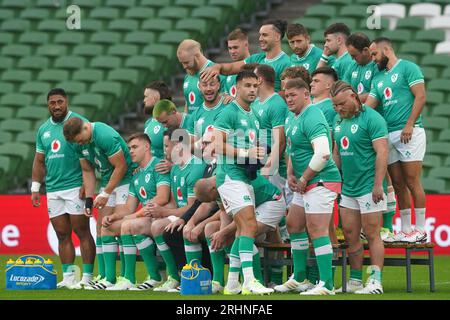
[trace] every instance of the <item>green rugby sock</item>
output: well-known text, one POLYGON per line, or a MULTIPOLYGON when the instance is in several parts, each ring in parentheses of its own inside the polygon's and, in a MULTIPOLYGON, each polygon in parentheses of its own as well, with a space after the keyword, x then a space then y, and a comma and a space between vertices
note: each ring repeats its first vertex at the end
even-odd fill
POLYGON ((141 256, 144 262, 147 271, 151 278, 157 281, 161 281, 162 279, 158 269, 158 264, 156 256, 156 246, 153 240, 149 237, 145 235, 134 235, 133 238, 134 242, 139 250, 141 256))
POLYGON ((329 236, 324 236, 315 239, 312 241, 313 243, 315 253, 319 270, 320 278, 321 281, 325 282, 325 287, 330 290, 333 289, 332 268, 332 260, 333 252, 329 236))
POLYGON ((100 236, 99 235, 96 239, 96 251, 98 267, 98 273, 102 279, 106 277, 105 266, 104 258, 103 253, 102 244, 102 240, 100 236))
POLYGON ((136 281, 136 261, 137 249, 132 236, 133 235, 121 235, 121 239, 123 248, 124 259, 125 263, 124 277, 134 284, 136 281))
POLYGON ((180 279, 178 272, 176 263, 170 248, 165 242, 163 236, 164 235, 160 235, 155 237, 155 241, 162 257, 166 265, 168 275, 169 275, 173 278, 179 281, 180 279))
POLYGON ((223 286, 224 286, 224 276, 225 256, 225 252, 222 248, 216 251, 212 251, 211 246, 211 240, 207 237, 207 241, 209 248, 211 260, 213 271, 213 281, 217 281, 218 282, 223 286))
POLYGON ((116 283, 116 261, 118 250, 118 242, 114 236, 102 236, 102 246, 105 263, 106 279, 108 281, 111 283, 116 283))
POLYGON ((294 279, 299 282, 305 281, 306 276, 307 254, 308 256, 309 244, 308 237, 306 232, 301 232, 299 233, 291 233, 290 235, 292 258, 293 256, 294 272, 294 279))

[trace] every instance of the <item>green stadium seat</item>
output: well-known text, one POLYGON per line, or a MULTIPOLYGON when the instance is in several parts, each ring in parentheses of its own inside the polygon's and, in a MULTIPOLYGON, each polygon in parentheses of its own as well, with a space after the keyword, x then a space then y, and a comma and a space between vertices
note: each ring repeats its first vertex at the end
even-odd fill
POLYGON ((20 93, 31 94, 41 94, 47 92, 51 89, 51 85, 50 84, 46 82, 41 82, 33 81, 31 82, 24 83, 20 86, 19 91, 20 93))
POLYGON ((442 161, 440 157, 436 155, 426 154, 425 155, 423 162, 423 176, 428 176, 429 174, 430 169, 432 169, 436 167, 440 167, 442 163, 442 161))
POLYGON ((2 21, 12 19, 14 18, 14 11, 9 9, 0 9, 0 21, 2 21))
POLYGON ((450 57, 449 55, 441 54, 431 54, 424 56, 421 61, 421 66, 433 66, 437 67, 444 68, 448 67, 450 64, 450 57))
POLYGON ((413 62, 417 64, 419 63, 419 56, 416 54, 399 53, 398 56, 400 59, 407 60, 413 62))
POLYGON ((35 97, 34 102, 33 100, 33 105, 47 105, 47 93, 43 93, 35 97))
POLYGON ((103 0, 76 0, 74 4, 78 5, 82 10, 85 9, 89 10, 103 5, 103 0))
POLYGON ((392 40, 394 44, 408 42, 412 40, 412 31, 410 30, 396 29, 394 30, 389 30, 384 32, 383 35, 388 38, 392 40))
MULTIPOLYGON (((368 29, 374 31, 375 31, 380 34, 380 36, 384 34, 384 32, 389 30, 389 20, 385 18, 381 18, 380 21, 380 28, 378 29, 368 29)), ((367 29, 367 19, 362 19, 361 18, 359 27, 362 29, 367 29)))
POLYGON ((432 106, 440 104, 444 102, 444 95, 442 92, 430 90, 427 90, 426 95, 426 104, 432 106))
POLYGON ((108 7, 116 7, 121 9, 125 9, 131 7, 135 7, 136 5, 136 0, 129 0, 125 1, 121 0, 106 0, 106 1, 105 5, 108 7))
POLYGON ((397 22, 396 28, 399 29, 406 29, 414 31, 419 31, 425 29, 425 22, 424 18, 418 17, 404 17, 406 18, 399 19, 397 22))
POLYGON ((124 41, 125 43, 143 45, 147 45, 155 42, 156 37, 154 33, 149 31, 134 31, 136 32, 126 33, 124 41))
POLYGON ((9 93, 11 94, 6 94, 1 96, 0 99, 0 105, 4 106, 17 107, 21 107, 26 105, 30 105, 32 101, 32 99, 30 95, 22 93, 9 93))
POLYGON ((113 81, 100 81, 102 82, 97 82, 93 83, 90 89, 90 92, 94 93, 105 94, 110 95, 116 98, 120 99, 122 92, 122 87, 121 83, 113 81))
POLYGON ((28 120, 22 119, 5 119, 0 122, 0 130, 7 131, 15 133, 23 132, 24 131, 31 130, 32 128, 32 122, 28 120))
POLYGON ((89 18, 93 19, 106 20, 112 20, 119 19, 120 17, 120 13, 119 9, 115 8, 102 7, 98 7, 90 11, 89 18))
POLYGON ((29 0, 2 0, 1 3, 2 7, 6 8, 15 9, 20 9, 20 10, 24 9, 31 4, 29 0))
POLYGON ((141 29, 145 31, 152 31, 161 33, 167 30, 171 30, 173 26, 173 22, 169 19, 166 19, 157 18, 153 19, 150 19, 143 22, 141 26, 141 29))
POLYGON ((121 41, 121 37, 120 33, 107 31, 101 31, 94 33, 91 35, 90 42, 94 43, 111 45, 113 44, 120 43, 121 41))
POLYGON ((44 56, 52 58, 54 58, 68 54, 67 53, 67 47, 63 45, 52 44, 48 44, 46 45, 42 45, 37 48, 36 53, 37 55, 44 56))
POLYGON ((13 118, 15 113, 15 108, 9 107, 4 107, 0 106, 0 120, 13 118))
POLYGON ((327 4, 339 7, 355 4, 353 0, 323 0, 322 2, 323 4, 327 4))
POLYGON ((445 189, 445 182, 443 179, 439 179, 431 177, 422 178, 421 182, 424 188, 427 193, 443 193, 445 189))
POLYGON ((427 153, 430 154, 434 154, 444 156, 450 156, 450 142, 434 142, 427 144, 427 153))
POLYGON ((88 31, 87 32, 91 33, 95 32, 100 31, 103 29, 103 23, 101 20, 89 19, 82 19, 80 23, 81 23, 81 30, 84 32, 88 31))
POLYGON ((107 53, 109 55, 123 57, 135 56, 138 55, 138 46, 129 44, 118 44, 109 47, 107 53))
POLYGON ((6 82, 0 82, 0 94, 5 94, 12 93, 14 90, 14 85, 12 83, 6 82))
POLYGON ((124 17, 128 19, 131 19, 144 20, 152 18, 156 16, 155 11, 156 10, 152 8, 138 7, 134 7, 126 10, 124 17))
POLYGON ((49 58, 42 56, 28 56, 21 58, 18 62, 17 67, 22 69, 35 70, 40 70, 47 69, 49 66, 49 58))
POLYGON ((102 70, 96 69, 81 69, 75 71, 72 77, 72 80, 84 82, 92 82, 101 81, 105 78, 103 78, 104 75, 102 70))
POLYGON ((439 42, 445 41, 445 31, 440 29, 432 29, 428 30, 421 30, 416 33, 415 40, 429 42, 435 45, 439 42))
POLYGON ((318 30, 323 30, 324 28, 324 24, 322 19, 318 18, 301 17, 294 20, 293 19, 293 23, 298 23, 302 25, 307 28, 308 32, 310 32, 318 30))
MULTIPOLYGON (((444 117, 437 117, 432 116, 428 117, 424 117, 424 127, 426 128, 427 132, 428 133, 432 133, 432 136, 429 137, 430 141, 437 141, 439 136, 440 132, 448 128, 449 128, 450 121, 449 123, 450 118, 444 117)), ((433 116, 435 113, 435 109, 433 109, 433 116)))
POLYGON ((56 68, 70 70, 80 69, 85 68, 87 64, 85 58, 80 56, 64 56, 56 59, 53 66, 56 68))
POLYGON ((427 42, 411 41, 401 45, 399 50, 401 53, 414 54, 421 56, 432 53, 434 49, 431 44, 427 42))
POLYGON ((239 21, 239 16, 237 15, 225 18, 224 12, 221 7, 206 6, 204 7, 199 7, 192 10, 191 15, 192 18, 200 18, 206 20, 208 25, 208 30, 210 30, 209 34, 214 37, 218 37, 221 36, 224 30, 225 24, 227 24, 232 27, 236 25, 238 19, 239 21))
POLYGON ((139 27, 139 23, 136 21, 132 19, 116 19, 118 20, 113 20, 109 22, 108 28, 109 30, 123 32, 129 32, 137 30, 139 27))
POLYGON ((49 37, 47 33, 38 31, 32 31, 28 32, 25 32, 20 35, 19 39, 19 43, 23 44, 38 45, 43 44, 41 43, 46 43, 49 41, 49 37))
POLYGON ((154 72, 158 70, 163 66, 158 65, 158 59, 154 57, 148 56, 130 56, 126 61, 124 66, 127 68, 135 68, 154 72))
POLYGON ((36 0, 36 6, 40 8, 44 8, 53 9, 58 7, 59 6, 57 2, 55 5, 55 1, 49 0, 36 0))
POLYGON ((0 131, 0 140, 2 143, 9 142, 13 141, 14 136, 11 132, 5 131, 0 131))
POLYGON ((187 19, 182 19, 177 21, 175 25, 176 30, 192 32, 196 35, 196 38, 201 40, 200 42, 206 43, 209 37, 208 32, 208 28, 207 21, 202 19, 194 18, 185 18, 187 19))
POLYGON ((101 45, 95 44, 80 44, 82 45, 78 45, 73 48, 73 54, 75 55, 87 57, 94 57, 103 54, 103 48, 101 45))
POLYGON ((308 17, 316 17, 328 19, 331 18, 338 16, 337 10, 337 6, 327 5, 322 5, 318 4, 320 5, 316 5, 309 7, 306 11, 305 16, 308 17))
POLYGON ((208 1, 206 0, 175 0, 174 5, 180 7, 186 7, 191 9, 193 8, 200 7, 204 6, 208 4, 208 1))
POLYGON ((151 44, 143 48, 143 55, 149 56, 160 57, 165 60, 160 63, 164 66, 162 73, 168 75, 173 68, 176 60, 176 50, 174 46, 167 45, 163 44, 151 44))
POLYGON ((2 77, 1 75, 1 80, 7 82, 26 82, 31 80, 31 72, 27 70, 11 69, 3 72, 2 77))
POLYGON ((6 45, 2 47, 1 54, 3 56, 8 56, 17 58, 21 57, 30 56, 31 54, 31 47, 27 45, 19 44, 9 44, 11 45, 6 45))
POLYGON ((445 166, 450 167, 450 157, 446 157, 444 163, 445 166))
POLYGON ((56 87, 63 88, 69 96, 74 94, 85 93, 87 90, 87 84, 84 82, 78 81, 74 81, 68 80, 70 81, 64 81, 59 83, 54 86, 56 87))
POLYGON ((89 93, 79 94, 72 98, 72 104, 78 107, 84 108, 89 119, 94 119, 95 120, 99 119, 98 114, 104 111, 109 111, 107 110, 102 110, 105 109, 104 100, 103 96, 99 94, 89 93))
POLYGON ((92 59, 90 65, 91 68, 100 69, 104 69, 108 70, 120 68, 122 63, 120 58, 115 56, 99 56, 92 59))
POLYGON ((11 19, 7 20, 4 20, 1 24, 0 30, 8 32, 19 33, 25 32, 25 31, 29 30, 31 25, 29 21, 21 19, 11 19))
POLYGON ((21 12, 19 17, 22 19, 29 20, 42 20, 47 19, 50 17, 50 13, 48 10, 40 8, 27 8, 22 11, 21 12))
POLYGON ((4 32, 0 32, 0 45, 3 45, 12 44, 14 39, 14 35, 11 33, 4 32))
POLYGON ((358 19, 366 19, 370 16, 367 12, 367 6, 363 5, 356 5, 355 4, 351 5, 345 6, 341 8, 338 16, 341 17, 350 17, 358 19))
POLYGON ((166 31, 161 34, 158 41, 163 44, 172 44, 178 46, 182 41, 186 39, 191 38, 191 34, 187 32, 181 31, 166 31))
POLYGON ((39 81, 45 81, 54 83, 68 80, 69 78, 69 73, 67 70, 53 69, 47 69, 39 72, 37 79, 39 81))
POLYGON ((33 148, 27 144, 15 142, 10 142, 8 143, 0 144, 0 155, 13 157, 13 166, 9 169, 12 171, 11 174, 24 175, 28 175, 31 168, 31 161, 32 161, 31 157, 33 148), (20 171, 16 170, 20 168, 20 171))
POLYGON ((331 18, 325 21, 325 26, 329 26, 335 23, 343 23, 348 26, 349 29, 352 30, 356 28, 357 28, 357 20, 354 18, 350 18, 346 17, 342 18, 341 17, 337 17, 335 18, 331 18))
POLYGON ((160 8, 169 7, 175 2, 172 0, 160 0, 156 1, 152 0, 141 0, 140 5, 143 6, 148 6, 154 8, 160 8))
POLYGON ((438 78, 438 69, 434 67, 423 67, 421 68, 423 75, 424 73, 425 80, 428 81, 435 78, 438 78))
POLYGON ((237 11, 241 9, 242 8, 241 3, 237 0, 209 0, 208 5, 210 5, 225 8, 230 8, 235 11, 237 11))
POLYGON ((429 90, 440 91, 444 93, 444 96, 449 94, 450 92, 450 79, 434 79, 430 81, 429 81, 427 85, 427 89, 429 90))
POLYGON ((70 45, 68 46, 82 44, 85 42, 85 35, 84 33, 79 31, 72 30, 70 31, 61 32, 55 35, 53 42, 57 44, 70 45))
POLYGON ((41 122, 41 123, 49 117, 49 113, 48 108, 47 108, 43 106, 42 107, 36 106, 26 106, 18 110, 16 117, 19 119, 25 119, 37 122, 41 122))
POLYGON ((433 116, 443 116, 449 118, 450 118, 450 104, 441 104, 433 107, 433 116))
POLYGON ((324 31, 322 30, 318 30, 311 33, 310 34, 310 38, 312 44, 313 42, 316 46, 319 45, 323 45, 324 43, 324 31))
MULTIPOLYGON (((450 167, 436 167, 438 168, 434 168, 429 171, 429 177, 431 178, 435 178, 445 180, 446 190, 450 188, 450 167)), ((444 191, 441 192, 444 193, 444 191)))
POLYGON ((139 71, 134 69, 126 68, 122 68, 120 69, 112 70, 108 73, 107 80, 110 81, 114 81, 122 83, 123 87, 123 91, 127 93, 127 97, 123 97, 128 100, 131 97, 136 96, 137 92, 141 92, 141 88, 137 88, 135 84, 139 82, 139 71))
POLYGON ((405 5, 407 8, 408 10, 410 6, 414 4, 421 3, 421 0, 395 0, 390 2, 394 2, 396 3, 405 5))
POLYGON ((13 68, 14 62, 13 58, 0 56, 0 69, 4 70, 13 68))
POLYGON ((442 73, 442 78, 450 79, 450 67, 449 67, 445 69, 444 69, 442 73))
MULTIPOLYGON (((0 178, 1 176, 0 183, 0 191, 5 192, 7 187, 8 187, 9 181, 7 184, 8 179, 5 177, 10 173, 12 165, 12 159, 7 156, 0 156, 0 178)), ((6 142, 10 142, 12 141, 3 140, 6 142)))
POLYGON ((15 139, 17 143, 18 142, 28 144, 32 146, 34 146, 36 142, 36 132, 34 131, 23 131, 25 132, 20 132, 15 139))
POLYGON ((44 20, 38 23, 37 30, 39 31, 56 33, 57 32, 61 32, 62 30, 66 30, 66 21, 62 19, 53 19, 49 20, 44 20))
POLYGON ((441 131, 439 135, 439 141, 446 142, 450 142, 450 129, 446 129, 442 131, 441 131))

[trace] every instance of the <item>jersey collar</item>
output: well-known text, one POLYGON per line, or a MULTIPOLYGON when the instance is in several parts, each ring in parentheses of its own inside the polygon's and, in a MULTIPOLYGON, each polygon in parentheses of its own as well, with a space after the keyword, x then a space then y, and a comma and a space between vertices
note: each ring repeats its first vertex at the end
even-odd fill
POLYGON ((251 109, 248 111, 247 111, 241 106, 239 104, 237 101, 237 100, 232 101, 234 102, 237 107, 238 105, 238 109, 239 108, 244 112, 248 114, 251 113, 251 109))
POLYGON ((280 54, 272 59, 267 59, 267 53, 266 56, 264 59, 264 62, 268 63, 273 62, 277 60, 282 57, 282 56, 286 54, 284 51, 281 51, 280 54))
POLYGON ((395 69, 402 60, 403 59, 398 59, 395 65, 390 69, 389 70, 385 69, 385 72, 386 74, 391 72, 391 71, 395 69))
POLYGON ((269 96, 263 101, 258 98, 260 103, 260 104, 264 104, 272 98, 276 93, 275 91, 274 93, 269 96))
POLYGON ((206 107, 205 103, 203 101, 202 106, 206 111, 210 111, 216 109, 221 105, 222 105, 222 103, 224 99, 223 95, 219 100, 215 106, 211 107, 206 107))
POLYGON ((302 61, 306 59, 308 57, 315 46, 314 44, 310 44, 309 48, 305 54, 303 55, 305 56, 299 57, 298 55, 294 55, 296 56, 298 61, 302 61))
POLYGON ((155 158, 153 155, 152 157, 149 161, 147 165, 143 168, 140 169, 140 171, 145 171, 151 166, 155 159, 155 158))

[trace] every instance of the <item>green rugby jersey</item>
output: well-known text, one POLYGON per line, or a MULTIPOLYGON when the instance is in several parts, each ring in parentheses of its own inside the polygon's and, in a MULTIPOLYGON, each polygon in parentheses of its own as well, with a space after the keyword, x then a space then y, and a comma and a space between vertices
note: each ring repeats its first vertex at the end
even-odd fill
POLYGON ((145 205, 156 196, 157 192, 157 188, 163 185, 170 186, 170 175, 158 173, 155 169, 155 165, 159 163, 162 159, 153 156, 145 168, 141 168, 135 175, 133 175, 128 194, 138 199, 141 204, 145 205))
POLYGON ((340 154, 343 183, 342 190, 342 194, 351 197, 358 197, 372 192, 375 175, 375 169, 376 153, 371 142, 383 138, 387 138, 388 134, 386 122, 378 112, 369 107, 363 105, 362 111, 357 115, 349 119, 341 119, 337 114, 333 128, 335 141, 340 154))
POLYGON ((299 66, 303 66, 309 73, 310 74, 315 70, 323 52, 323 50, 317 47, 313 44, 311 44, 308 50, 303 57, 300 57, 294 53, 290 57, 291 63, 291 67, 299 66))
POLYGON ((276 92, 280 91, 281 87, 281 82, 280 78, 283 71, 287 68, 291 66, 291 61, 288 55, 284 51, 280 51, 282 52, 276 57, 272 59, 266 59, 266 53, 262 52, 254 54, 244 60, 245 63, 254 63, 265 64, 271 66, 275 71, 275 90, 276 92))
MULTIPOLYGON (((209 60, 208 59, 204 66, 194 75, 186 74, 184 78, 183 87, 183 92, 184 96, 188 109, 188 114, 193 112, 202 105, 203 101, 203 97, 199 88, 199 81, 201 73, 207 68, 213 66, 215 63, 209 60)), ((219 76, 221 84, 221 93, 225 85, 225 76, 219 76)))
MULTIPOLYGON (((287 114, 289 111, 286 102, 279 94, 275 92, 263 101, 258 98, 251 104, 251 109, 258 119, 260 132, 259 135, 260 139, 268 145, 273 146, 272 135, 272 129, 285 126, 285 122, 287 114)), ((279 160, 279 172, 281 176, 286 177, 286 162, 282 156, 279 160)))
POLYGON ((151 143, 151 149, 152 155, 160 159, 164 158, 164 133, 167 129, 159 122, 155 118, 150 118, 145 122, 144 127, 144 132, 149 136, 151 143))
POLYGON ((335 110, 334 109, 332 101, 330 98, 325 98, 327 99, 321 100, 322 101, 315 103, 314 101, 313 106, 319 108, 323 113, 326 119, 330 129, 331 130, 335 118, 337 114, 335 110))
POLYGON ((88 160, 97 169, 101 176, 101 187, 106 187, 112 175, 114 168, 108 159, 122 150, 127 166, 127 171, 118 186, 124 185, 130 183, 133 171, 136 165, 132 163, 128 147, 125 141, 116 130, 104 123, 100 122, 91 122, 92 128, 92 137, 90 142, 85 145, 79 145, 78 149, 79 157, 88 160))
MULTIPOLYGON (((388 71, 384 70, 377 74, 373 80, 372 84, 372 88, 369 95, 377 99, 382 107, 382 113, 387 123, 389 132, 400 130, 404 128, 412 111, 414 100, 414 95, 412 94, 411 87, 420 83, 424 83, 424 77, 419 67, 414 63, 410 61, 399 59, 395 65, 388 71)), ((423 127, 422 118, 420 114, 415 123, 416 126, 423 127)))
POLYGON ((345 53, 338 58, 332 59, 334 60, 329 60, 328 65, 333 68, 336 72, 339 80, 343 80, 346 72, 347 72, 349 66, 353 61, 353 60, 347 50, 345 53))
POLYGON ((196 110, 192 115, 191 126, 187 129, 190 135, 194 135, 196 139, 201 138, 205 132, 209 127, 214 127, 214 122, 216 118, 222 111, 225 106, 223 103, 224 98, 222 97, 215 106, 211 107, 207 107, 203 102, 201 107, 196 110))
POLYGON ((45 158, 46 176, 45 175, 46 192, 52 192, 76 188, 82 186, 82 173, 75 145, 66 141, 63 132, 64 125, 69 118, 77 117, 87 121, 84 117, 69 110, 67 114, 62 122, 54 122, 51 117, 39 127, 36 136, 36 152, 44 154, 45 158))
POLYGON ((372 61, 366 64, 367 65, 362 65, 358 64, 354 59, 353 62, 347 66, 347 70, 342 80, 350 84, 356 91, 359 94, 369 93, 371 89, 372 79, 380 72, 376 63, 372 61))
POLYGON ((269 201, 276 201, 280 199, 283 193, 274 185, 267 179, 259 174, 258 174, 256 179, 251 181, 251 186, 253 187, 255 196, 255 208, 262 204, 269 201))
POLYGON ((236 74, 234 75, 229 75, 225 78, 223 91, 229 95, 233 97, 236 97, 237 92, 236 89, 236 80, 237 76, 236 74))
MULTIPOLYGON (((290 144, 290 155, 291 161, 296 178, 300 178, 308 166, 311 159, 314 153, 311 143, 315 138, 322 136, 326 136, 329 142, 330 155, 331 155, 332 145, 330 134, 330 130, 325 117, 321 110, 310 105, 309 105, 298 115, 293 117, 289 132, 290 144)), ((315 175, 312 179, 308 181, 308 185, 321 181, 324 182, 341 182, 341 178, 338 170, 331 156, 329 160, 323 169, 315 175)))
POLYGON ((170 173, 171 191, 176 203, 178 208, 188 205, 188 198, 195 197, 194 188, 196 182, 203 177, 206 165, 201 159, 192 156, 182 167, 178 165, 173 166, 170 173))
MULTIPOLYGON (((259 123, 255 115, 252 110, 248 111, 244 110, 235 100, 225 107, 214 123, 214 128, 227 134, 227 143, 235 148, 249 149, 256 146, 259 123)), ((238 166, 234 157, 226 158, 223 154, 218 160, 217 177, 216 182, 217 186, 224 184, 225 176, 229 176, 233 180, 238 180, 250 184, 250 179, 245 175, 245 170, 242 166, 238 166)))

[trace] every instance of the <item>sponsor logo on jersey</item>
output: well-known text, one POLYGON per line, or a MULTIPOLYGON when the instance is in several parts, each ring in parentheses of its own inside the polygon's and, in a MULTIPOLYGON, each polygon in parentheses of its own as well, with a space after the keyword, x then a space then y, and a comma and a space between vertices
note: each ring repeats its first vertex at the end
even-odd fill
POLYGON ((181 177, 180 182, 181 187, 183 187, 185 183, 185 181, 184 177, 181 177))
POLYGON ((43 138, 49 138, 51 134, 50 131, 47 131, 43 133, 43 138))
POLYGON ((147 194, 145 189, 142 185, 139 190, 139 192, 142 198, 147 198, 147 194))
POLYGON ((393 95, 392 89, 390 87, 386 87, 384 90, 384 93, 383 91, 385 99, 389 100, 390 99, 392 98, 392 93, 393 95))
POLYGON ((342 137, 340 141, 342 149, 345 150, 347 150, 349 146, 349 139, 345 136, 343 137, 342 137))
POLYGON ((199 118, 197 121, 197 125, 200 126, 204 123, 204 118, 202 117, 203 118, 199 118))
POLYGON ((262 109, 258 111, 258 115, 261 116, 262 116, 262 115, 264 111, 263 109, 262 109))
POLYGON ((334 131, 337 133, 341 131, 341 126, 339 125, 337 126, 336 126, 334 131))
POLYGON ((51 151, 54 153, 58 152, 60 150, 61 146, 60 140, 56 139, 52 141, 51 146, 51 151))
POLYGON ((357 93, 360 94, 364 91, 364 87, 362 83, 360 82, 357 87, 357 93))
POLYGON ((196 99, 195 93, 191 91, 188 96, 189 102, 190 104, 194 104, 196 99))
POLYGON ((260 127, 259 122, 260 121, 256 120, 254 122, 257 129, 261 128, 260 127))
POLYGON ((186 89, 188 88, 188 82, 187 81, 183 83, 183 88, 186 89))
POLYGON ((234 84, 230 89, 230 94, 231 96, 236 97, 237 91, 236 87, 234 84))
POLYGON ((87 149, 83 149, 85 150, 82 150, 82 154, 85 156, 89 156, 89 151, 87 149))
POLYGON ((243 198, 244 201, 251 201, 251 197, 248 195, 244 195, 243 198))
POLYGON ((380 88, 383 86, 383 81, 379 81, 381 82, 378 82, 377 87, 380 88))
POLYGON ((233 77, 234 76, 229 75, 231 76, 227 76, 227 81, 226 79, 227 82, 231 82, 233 77))
POLYGON ((365 204, 366 210, 370 209, 371 205, 369 202, 366 202, 365 204))
POLYGON ((249 141, 253 144, 255 140, 256 136, 256 134, 254 130, 249 130, 249 141))
POLYGON ((306 70, 309 70, 310 66, 310 64, 308 63, 304 63, 303 66, 306 70))
POLYGON ((372 75, 372 71, 371 70, 367 70, 369 71, 366 71, 365 75, 365 79, 368 80, 370 79, 372 75))
POLYGON ((274 194, 273 196, 273 200, 278 201, 283 197, 282 193, 278 194, 274 194))
POLYGON ((160 131, 161 127, 160 125, 156 125, 153 129, 154 134, 156 134, 160 131))
POLYGON ((398 77, 398 73, 396 73, 392 75, 391 78, 392 83, 395 83, 397 81, 398 77))
POLYGON ((150 173, 147 173, 145 176, 145 181, 147 184, 150 180, 150 176, 151 178, 150 173))
POLYGON ((205 131, 206 132, 212 132, 214 130, 214 126, 212 125, 208 125, 205 131))
POLYGON ((138 183, 138 179, 135 179, 134 181, 134 185, 137 186, 139 182, 138 183))
POLYGON ((182 201, 183 199, 183 197, 182 192, 180 187, 177 187, 177 199, 178 201, 182 201))
POLYGON ((352 78, 357 78, 358 74, 358 71, 353 71, 352 74, 352 78))
POLYGON ((353 124, 351 127, 351 130, 352 134, 355 134, 357 131, 359 127, 357 124, 353 124))

